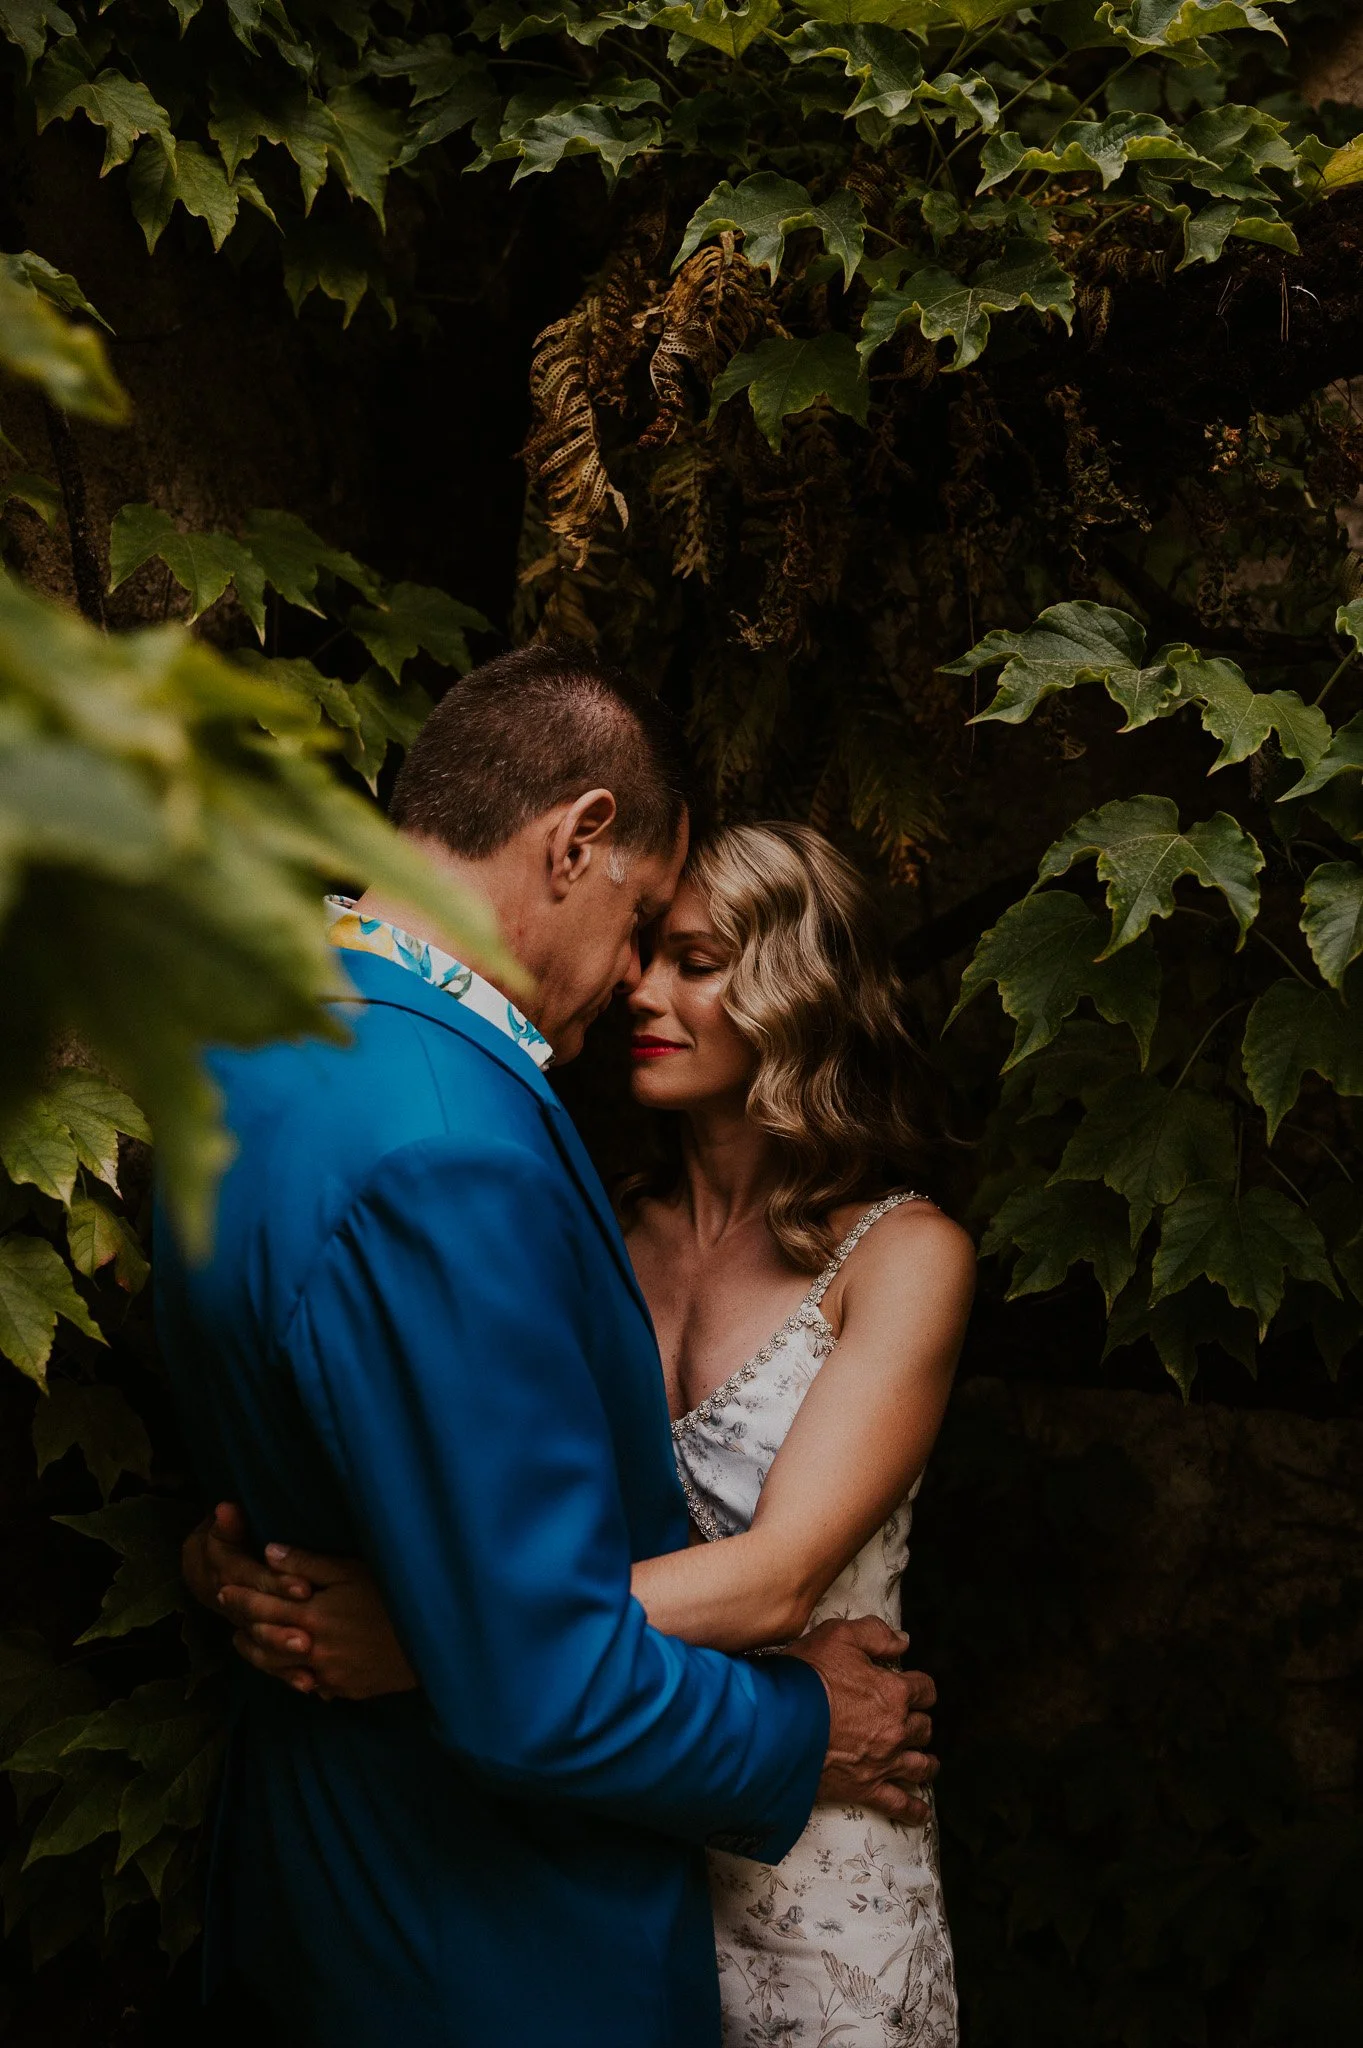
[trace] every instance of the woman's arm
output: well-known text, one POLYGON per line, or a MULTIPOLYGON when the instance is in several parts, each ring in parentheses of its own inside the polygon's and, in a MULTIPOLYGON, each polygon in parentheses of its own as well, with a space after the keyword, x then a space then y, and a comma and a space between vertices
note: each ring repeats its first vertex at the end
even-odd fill
POLYGON ((966 1232, 939 1212, 914 1203, 889 1214, 869 1233, 847 1271, 841 1339, 806 1395, 766 1479, 750 1529, 730 1538, 646 1561, 633 1567, 632 1587, 656 1629, 696 1644, 735 1651, 787 1642, 804 1630, 819 1599, 909 1491, 924 1468, 942 1421, 974 1291, 974 1251, 966 1232))
MULTIPOLYGON (((631 1585, 656 1630, 696 1644, 735 1652, 790 1641, 805 1629, 818 1600, 908 1492, 926 1464, 944 1413, 974 1290, 974 1251, 966 1232, 937 1211, 914 1203, 887 1215, 865 1239, 847 1273, 840 1341, 809 1390, 767 1477, 750 1530, 721 1542, 700 1544, 635 1565, 631 1585)), ((204 1527, 186 1545, 186 1574, 197 1596, 237 1623, 236 1647, 251 1663, 302 1688, 355 1699, 416 1684, 370 1575, 355 1561, 328 1559, 271 1546, 265 1567, 217 1530, 204 1527)))

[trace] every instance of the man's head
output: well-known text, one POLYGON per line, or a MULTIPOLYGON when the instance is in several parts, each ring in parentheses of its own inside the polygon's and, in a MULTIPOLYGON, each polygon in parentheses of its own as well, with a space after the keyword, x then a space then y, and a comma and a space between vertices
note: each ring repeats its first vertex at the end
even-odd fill
POLYGON ((511 652, 471 672, 450 688, 410 749, 393 793, 393 822, 490 896, 508 945, 539 985, 531 1014, 562 1060, 577 1054, 586 1029, 619 987, 632 988, 639 975, 638 930, 667 906, 686 853, 689 773, 685 744, 666 709, 628 677, 598 663, 583 650, 536 646, 511 652))

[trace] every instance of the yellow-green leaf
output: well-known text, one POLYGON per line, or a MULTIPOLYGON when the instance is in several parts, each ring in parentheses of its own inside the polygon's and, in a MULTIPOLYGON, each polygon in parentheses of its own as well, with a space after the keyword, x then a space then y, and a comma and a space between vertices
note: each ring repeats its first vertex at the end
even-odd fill
POLYGON ((86 1385, 61 1379, 50 1386, 47 1398, 39 1401, 34 1415, 33 1440, 39 1474, 74 1448, 78 1448, 106 1503, 121 1475, 129 1473, 145 1481, 149 1479, 152 1451, 145 1425, 118 1388, 106 1385, 86 1385))
POLYGON ((106 1341, 74 1287, 70 1271, 52 1246, 43 1239, 11 1230, 0 1242, 0 1351, 26 1375, 43 1385, 59 1316, 70 1322, 86 1336, 99 1343, 106 1341))

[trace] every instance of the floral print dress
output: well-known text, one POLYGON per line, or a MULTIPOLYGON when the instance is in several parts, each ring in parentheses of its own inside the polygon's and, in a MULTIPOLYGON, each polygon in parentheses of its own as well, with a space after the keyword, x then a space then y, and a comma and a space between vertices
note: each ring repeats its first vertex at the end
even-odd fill
MULTIPOLYGON (((958 2028, 953 1956, 941 1889, 935 1813, 920 1827, 901 1825, 871 1810, 820 1806, 794 1849, 774 1868, 718 1851, 709 1858, 726 2048, 957 2048, 958 2028)), ((837 1342, 819 1304, 845 1259, 878 1219, 901 1202, 924 1198, 908 1193, 886 1197, 863 1215, 791 1317, 758 1353, 672 1428, 678 1466, 693 1518, 708 1541, 748 1528, 763 1484, 806 1391, 837 1342)), ((907 1562, 912 1493, 830 1587, 810 1622, 874 1615, 899 1628, 899 1585, 907 1562)))

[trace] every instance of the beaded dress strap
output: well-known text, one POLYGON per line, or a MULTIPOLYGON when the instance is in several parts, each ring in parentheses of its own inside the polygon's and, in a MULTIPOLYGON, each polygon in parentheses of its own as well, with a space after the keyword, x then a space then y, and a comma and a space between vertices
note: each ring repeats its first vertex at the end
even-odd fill
POLYGON ((903 1191, 884 1198, 866 1211, 839 1245, 828 1263, 816 1279, 806 1299, 806 1306, 818 1308, 829 1287, 850 1254, 872 1226, 893 1209, 910 1202, 931 1200, 930 1196, 914 1191, 903 1191))
POLYGON ((818 1304, 852 1249, 879 1218, 904 1202, 931 1200, 924 1194, 904 1192, 887 1197, 868 1210, 841 1244, 790 1317, 761 1348, 702 1401, 671 1423, 674 1441, 699 1426, 709 1424, 740 1388, 749 1382, 802 1327, 811 1329, 822 1344, 821 1357, 833 1348, 834 1338, 818 1304))

